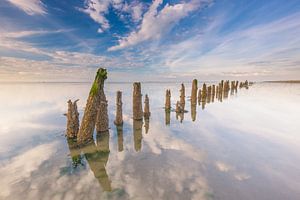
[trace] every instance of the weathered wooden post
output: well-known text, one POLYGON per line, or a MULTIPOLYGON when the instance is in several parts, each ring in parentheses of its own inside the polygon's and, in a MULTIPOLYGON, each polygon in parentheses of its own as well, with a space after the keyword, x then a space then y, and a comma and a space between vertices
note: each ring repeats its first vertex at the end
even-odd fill
POLYGON ((109 126, 108 109, 108 105, 104 91, 105 90, 101 90, 100 93, 100 104, 97 115, 96 126, 96 130, 98 133, 107 131, 109 130, 109 126))
POLYGON ((77 136, 79 129, 79 115, 77 107, 77 100, 72 103, 72 102, 70 99, 68 102, 68 111, 66 117, 67 115, 67 128, 66 135, 68 139, 75 139, 77 136))
POLYGON ((184 109, 185 107, 185 87, 183 83, 181 84, 180 95, 180 103, 182 108, 184 109))
POLYGON ((202 89, 202 102, 205 102, 206 101, 207 93, 207 88, 205 83, 204 82, 202 89))
POLYGON ((133 85, 133 119, 138 120, 142 120, 143 118, 142 100, 141 87, 141 83, 139 82, 135 82, 133 85))
POLYGON ((171 91, 167 89, 166 92, 165 108, 165 110, 170 112, 171 110, 171 91))
POLYGON ((78 142, 79 144, 83 144, 85 142, 92 140, 96 122, 98 110, 101 102, 101 96, 104 86, 104 82, 107 78, 107 73, 106 69, 102 68, 99 68, 97 72, 96 76, 90 91, 88 99, 86 105, 78 135, 78 142))
POLYGON ((210 103, 212 94, 211 95, 212 91, 212 87, 210 86, 208 86, 207 89, 207 103, 210 103))
POLYGON ((201 89, 199 89, 198 92, 198 105, 200 105, 202 98, 201 89))
POLYGON ((149 118, 151 114, 150 112, 149 101, 148 95, 146 93, 145 97, 144 106, 144 117, 145 119, 149 119, 149 118))
POLYGON ((121 91, 117 91, 116 100, 116 117, 114 123, 116 125, 122 125, 123 123, 122 108, 122 93, 121 91))
POLYGON ((198 91, 197 84, 197 79, 194 79, 192 83, 191 98, 191 104, 196 105, 197 99, 197 89, 198 91))

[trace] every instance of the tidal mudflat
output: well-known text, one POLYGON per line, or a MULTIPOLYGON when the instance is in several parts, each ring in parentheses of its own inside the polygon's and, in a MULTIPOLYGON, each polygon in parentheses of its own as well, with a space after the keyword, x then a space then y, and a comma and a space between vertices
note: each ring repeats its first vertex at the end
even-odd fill
MULTIPOLYGON (((133 83, 106 83, 104 90, 106 95, 109 129, 106 133, 94 137, 90 144, 79 150, 65 137, 67 122, 65 114, 68 109, 67 101, 79 99, 77 103, 79 117, 81 121, 92 83, 0 83, 0 177, 0 199, 181 199, 223 199, 228 200, 251 199, 299 199, 300 195, 300 126, 299 122, 300 108, 300 84, 290 83, 256 83, 248 89, 242 88, 222 99, 212 99, 203 106, 203 102, 191 103, 192 81, 184 83, 186 112, 166 112, 166 90, 170 89, 171 94, 170 99, 172 109, 176 109, 177 101, 181 101, 181 83, 141 83, 141 94, 148 94, 149 100, 150 118, 137 121, 133 119, 133 107, 132 103, 133 83), (116 91, 122 91, 122 129, 115 125, 116 115, 116 91)), ((202 81, 197 86, 202 89, 202 81)), ((207 85, 218 84, 206 82, 207 85)))

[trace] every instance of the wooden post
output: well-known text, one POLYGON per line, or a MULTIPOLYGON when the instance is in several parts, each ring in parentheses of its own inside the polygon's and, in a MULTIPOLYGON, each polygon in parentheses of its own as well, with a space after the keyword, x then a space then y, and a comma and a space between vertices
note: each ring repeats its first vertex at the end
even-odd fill
POLYGON ((72 102, 70 99, 68 102, 67 123, 67 129, 66 134, 67 138, 71 139, 75 139, 77 136, 79 129, 79 115, 77 107, 77 100, 72 103, 72 102))
POLYGON ((165 106, 165 110, 168 111, 172 110, 171 109, 171 91, 167 89, 166 92, 165 106))
POLYGON ((182 108, 184 109, 185 105, 185 87, 183 83, 181 84, 180 95, 180 103, 182 108))
POLYGON ((148 119, 150 117, 151 113, 150 114, 149 100, 147 93, 145 96, 144 107, 144 118, 148 119))
POLYGON ((192 83, 191 99, 191 104, 196 105, 197 99, 197 88, 198 90, 197 85, 197 79, 194 79, 192 83))
POLYGON ((79 144, 83 144, 85 142, 92 140, 96 122, 98 110, 101 102, 101 96, 104 86, 104 81, 105 81, 107 77, 107 73, 106 69, 102 68, 99 68, 97 72, 96 76, 90 91, 88 99, 86 105, 78 135, 78 142, 79 144))
POLYGON ((109 129, 109 124, 108 109, 108 105, 105 94, 103 90, 101 90, 100 103, 99 109, 98 110, 96 124, 96 130, 98 133, 108 131, 109 129))
POLYGON ((118 125, 122 125, 123 123, 122 108, 122 93, 121 91, 117 91, 116 100, 116 117, 114 123, 114 124, 118 125))
POLYGON ((143 119, 143 115, 142 102, 141 85, 140 82, 135 82, 133 85, 133 119, 138 120, 139 120, 143 119))

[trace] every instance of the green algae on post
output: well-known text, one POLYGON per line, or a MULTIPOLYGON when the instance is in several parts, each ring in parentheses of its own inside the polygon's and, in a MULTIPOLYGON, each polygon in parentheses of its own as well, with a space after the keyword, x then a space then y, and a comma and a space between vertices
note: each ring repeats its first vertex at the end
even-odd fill
POLYGON ((78 134, 78 140, 79 144, 81 144, 90 140, 92 140, 96 122, 98 111, 101 101, 101 89, 103 92, 104 82, 107 78, 107 73, 106 69, 102 68, 99 68, 89 94, 86 105, 81 124, 78 134))

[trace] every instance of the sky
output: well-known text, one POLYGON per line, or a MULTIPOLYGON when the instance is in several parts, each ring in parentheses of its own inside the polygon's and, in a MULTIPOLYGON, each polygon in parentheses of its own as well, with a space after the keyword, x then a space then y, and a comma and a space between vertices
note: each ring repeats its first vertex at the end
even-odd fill
POLYGON ((152 0, 51 0, 0 0, 0 82, 23 81, 92 81, 98 67, 104 67, 108 69, 109 81, 123 82, 142 81, 186 81, 196 78, 204 81, 226 79, 243 80, 247 79, 256 81, 265 80, 291 80, 300 79, 300 0, 152 0))

